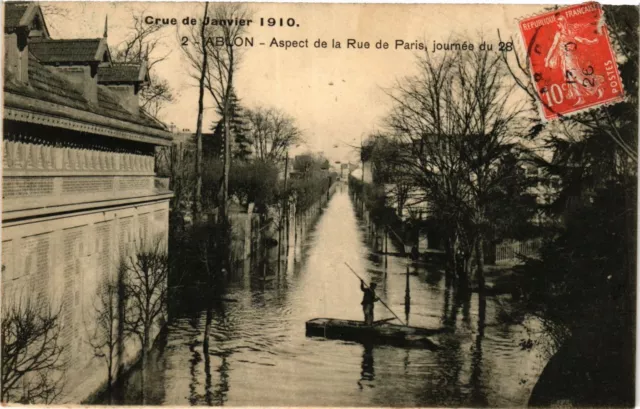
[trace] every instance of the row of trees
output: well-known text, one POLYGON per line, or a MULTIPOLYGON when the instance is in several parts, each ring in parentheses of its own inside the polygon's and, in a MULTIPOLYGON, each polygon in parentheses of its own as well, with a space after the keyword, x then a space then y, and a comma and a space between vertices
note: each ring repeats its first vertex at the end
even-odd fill
MULTIPOLYGON (((234 203, 245 209, 253 203, 253 212, 260 215, 262 235, 267 236, 277 230, 281 239, 283 220, 294 200, 299 211, 309 207, 328 187, 329 174, 324 160, 309 155, 292 159, 294 170, 308 157, 314 165, 301 177, 291 177, 289 151, 302 142, 302 133, 291 116, 274 107, 246 108, 237 92, 237 72, 241 65, 243 55, 240 49, 232 46, 232 39, 244 34, 245 26, 202 25, 206 17, 219 20, 246 19, 252 13, 244 4, 206 4, 198 8, 202 17, 198 25, 188 27, 178 35, 189 37, 188 45, 182 48, 190 75, 198 88, 198 108, 194 143, 174 148, 165 166, 174 196, 171 206, 172 246, 172 257, 183 261, 175 267, 205 274, 194 273, 193 281, 207 281, 213 293, 222 291, 222 279, 231 266, 230 253, 232 239, 229 212, 229 205, 234 203), (210 126, 211 133, 205 133, 204 113, 210 104, 219 117, 210 126), (223 38, 223 44, 206 40, 210 38, 223 38)), ((272 243, 271 237, 262 237, 272 243)))

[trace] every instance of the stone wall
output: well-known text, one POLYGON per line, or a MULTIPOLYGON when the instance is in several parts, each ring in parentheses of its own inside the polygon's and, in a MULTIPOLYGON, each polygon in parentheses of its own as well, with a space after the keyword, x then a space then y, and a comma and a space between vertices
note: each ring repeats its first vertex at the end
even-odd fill
POLYGON ((154 178, 154 156, 122 152, 106 151, 96 149, 85 149, 70 147, 54 146, 11 140, 4 140, 3 148, 3 219, 8 219, 37 216, 55 211, 69 211, 64 206, 75 205, 74 210, 96 206, 91 203, 128 199, 160 193, 168 193, 168 189, 156 189, 154 178))
POLYGON ((252 202, 248 207, 246 211, 241 211, 238 209, 231 209, 229 213, 229 217, 231 225, 231 260, 235 262, 242 261, 248 258, 253 250, 252 247, 252 228, 255 224, 255 221, 259 219, 259 216, 253 214, 254 206, 252 202))

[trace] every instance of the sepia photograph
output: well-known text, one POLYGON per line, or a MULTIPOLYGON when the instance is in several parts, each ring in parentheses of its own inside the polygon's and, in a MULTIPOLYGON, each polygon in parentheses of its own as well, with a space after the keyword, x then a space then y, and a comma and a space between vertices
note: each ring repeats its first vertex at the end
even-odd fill
POLYGON ((400 407, 634 407, 636 382, 639 6, 580 4, 365 4, 190 2, 54 2, 4 1, 3 29, 0 401, 1 405, 71 406, 400 407))

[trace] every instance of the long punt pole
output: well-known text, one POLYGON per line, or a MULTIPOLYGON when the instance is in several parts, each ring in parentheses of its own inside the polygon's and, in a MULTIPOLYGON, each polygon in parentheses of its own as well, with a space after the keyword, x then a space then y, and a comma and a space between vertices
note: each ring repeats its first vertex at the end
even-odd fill
MULTIPOLYGON (((406 324, 397 316, 384 301, 378 297, 377 297, 380 302, 393 314, 396 319, 406 326, 406 324)), ((364 281, 355 271, 349 264, 345 262, 344 264, 348 267, 353 274, 360 279, 363 284, 365 282, 364 281)), ((364 285, 368 288, 370 287, 365 283, 364 285)))

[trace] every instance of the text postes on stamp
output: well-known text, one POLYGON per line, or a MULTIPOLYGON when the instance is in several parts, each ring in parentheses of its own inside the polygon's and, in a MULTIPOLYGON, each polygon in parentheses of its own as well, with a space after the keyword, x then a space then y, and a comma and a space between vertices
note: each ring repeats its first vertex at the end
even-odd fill
POLYGON ((541 111, 545 119, 552 119, 605 104, 609 104, 621 101, 623 97, 623 89, 615 56, 610 43, 607 28, 604 22, 603 10, 598 3, 591 2, 560 9, 521 20, 519 26, 530 63, 534 84, 538 94, 541 111))

